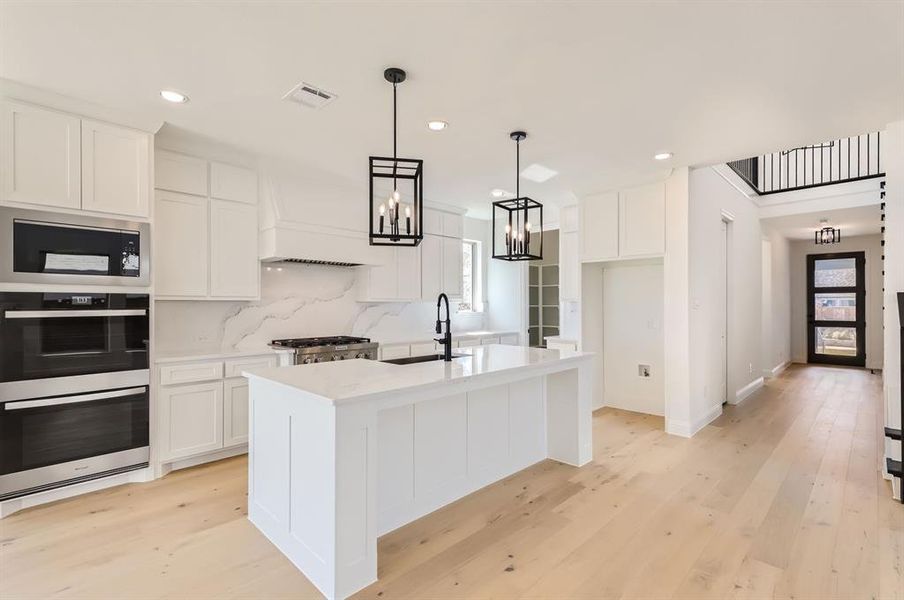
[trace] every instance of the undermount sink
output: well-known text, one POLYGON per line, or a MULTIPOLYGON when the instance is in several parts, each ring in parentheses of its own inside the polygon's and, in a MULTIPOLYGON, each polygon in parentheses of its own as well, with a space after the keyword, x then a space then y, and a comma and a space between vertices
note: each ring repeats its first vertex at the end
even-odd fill
MULTIPOLYGON (((408 357, 382 360, 379 362, 402 365, 412 364, 435 361, 440 361, 444 359, 443 354, 431 354, 431 355, 408 357)), ((453 354, 452 358, 458 358, 467 355, 457 355, 453 354)))

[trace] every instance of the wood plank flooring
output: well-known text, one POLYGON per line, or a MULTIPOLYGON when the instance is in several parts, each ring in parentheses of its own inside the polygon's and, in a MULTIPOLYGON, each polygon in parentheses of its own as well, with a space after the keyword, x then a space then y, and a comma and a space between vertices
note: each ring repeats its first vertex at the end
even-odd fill
MULTIPOLYGON (((596 412, 594 420, 595 461, 579 470, 547 460, 387 535, 380 539, 379 581, 355 596, 361 599, 421 598, 580 599, 675 598, 904 599, 904 507, 890 498, 890 487, 878 472, 881 449, 881 379, 862 370, 795 366, 737 407, 726 407, 724 415, 689 441, 664 434, 660 418, 609 409, 596 412)), ((320 598, 313 586, 246 520, 246 460, 241 457, 172 474, 154 483, 128 485, 24 511, 0 522, 0 594, 1 598, 320 598)))

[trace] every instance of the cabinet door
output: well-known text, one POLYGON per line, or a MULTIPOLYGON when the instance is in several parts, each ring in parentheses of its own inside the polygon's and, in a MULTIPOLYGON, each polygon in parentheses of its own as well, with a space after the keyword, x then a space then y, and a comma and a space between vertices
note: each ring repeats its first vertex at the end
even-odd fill
POLYGON ((442 287, 444 292, 451 297, 460 297, 462 293, 462 243, 461 239, 455 238, 442 238, 443 251, 442 266, 442 287))
POLYGON ((448 213, 442 213, 442 235, 448 237, 463 238, 463 218, 461 215, 448 213))
POLYGON ((443 214, 442 212, 430 209, 424 209, 423 221, 424 233, 434 235, 442 235, 443 225, 442 220, 443 214))
POLYGON ((80 119, 69 115, 13 102, 3 102, 2 107, 2 121, 0 125, 0 199, 4 202, 19 202, 39 205, 79 209, 81 196, 80 119))
POLYGON ((164 452, 164 459, 178 459, 223 448, 223 382, 212 382, 191 385, 160 387, 159 394, 162 420, 160 429, 164 437, 161 441, 164 452))
POLYGON ((659 183, 625 190, 619 194, 620 234, 620 256, 625 257, 645 256, 663 254, 665 249, 665 183, 659 183))
POLYGON ((578 253, 578 232, 574 231, 566 232, 562 231, 560 235, 560 291, 562 300, 573 301, 580 301, 581 295, 579 271, 580 273, 580 257, 578 253))
POLYGON ((561 226, 560 230, 564 232, 576 232, 579 228, 579 209, 577 205, 570 205, 568 206, 563 206, 560 210, 560 220, 561 226))
POLYGON ((155 259, 153 268, 156 294, 160 296, 203 297, 208 294, 208 199, 169 192, 158 192, 155 205, 154 249, 155 259))
POLYGON ((398 285, 397 298, 405 300, 417 300, 421 298, 421 250, 420 246, 412 248, 408 247, 396 248, 397 258, 398 280, 398 285))
POLYGON ((259 296, 259 278, 257 206, 235 202, 210 199, 210 295, 216 297, 243 298, 255 298, 259 296))
POLYGON ((596 261, 617 258, 619 254, 619 197, 617 193, 608 193, 589 196, 581 200, 580 209, 581 238, 582 244, 582 261, 596 261))
POLYGON ((380 346, 380 359, 384 360, 407 357, 411 356, 410 351, 410 345, 389 345, 389 346, 380 346))
POLYGON ((223 402, 223 448, 248 443, 248 383, 245 378, 229 379, 223 382, 224 391, 223 402))
POLYGON ((213 162, 210 165, 210 193, 211 197, 253 204, 257 204, 257 174, 253 171, 240 167, 213 162))
POLYGON ((443 238, 432 235, 425 235, 420 245, 421 251, 422 278, 421 283, 422 289, 421 298, 426 301, 434 301, 443 290, 443 269, 442 265, 443 249, 443 238))
POLYGON ((366 285, 363 291, 363 300, 394 300, 398 292, 398 280, 399 270, 397 262, 398 259, 394 248, 383 248, 372 248, 371 250, 383 256, 382 263, 368 268, 366 276, 366 285))
POLYGON ((204 196, 208 195, 208 162, 202 159, 163 150, 157 150, 155 154, 155 187, 159 189, 204 196))
POLYGON ((147 217, 149 213, 150 179, 150 136, 145 132, 83 119, 81 126, 82 209, 115 214, 147 217))

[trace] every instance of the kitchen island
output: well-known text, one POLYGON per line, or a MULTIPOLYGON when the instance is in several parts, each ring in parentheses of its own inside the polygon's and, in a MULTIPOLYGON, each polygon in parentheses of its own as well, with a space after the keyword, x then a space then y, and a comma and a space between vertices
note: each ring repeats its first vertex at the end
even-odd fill
POLYGON ((377 580, 377 537, 546 458, 578 467, 592 460, 591 394, 591 354, 514 346, 490 345, 456 350, 457 359, 402 365, 359 360, 249 370, 243 374, 249 378, 249 478, 248 517, 328 598, 345 598, 377 580))

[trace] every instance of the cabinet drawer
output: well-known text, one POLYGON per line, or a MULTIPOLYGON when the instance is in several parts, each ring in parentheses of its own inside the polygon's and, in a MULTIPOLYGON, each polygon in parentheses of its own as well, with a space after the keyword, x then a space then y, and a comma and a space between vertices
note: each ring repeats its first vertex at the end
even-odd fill
POLYGON ((236 377, 241 377, 244 370, 272 367, 277 366, 277 357, 275 356, 263 356, 247 357, 228 359, 225 362, 225 378, 236 377))
POLYGON ((480 344, 480 340, 477 338, 464 338, 457 341, 457 347, 461 348, 466 347, 478 346, 480 344))
POLYGON ((155 155, 155 188, 197 195, 206 196, 208 192, 208 164, 205 160, 163 150, 158 150, 155 155))
POLYGON ((500 337, 500 342, 501 344, 517 346, 519 342, 519 338, 517 334, 511 334, 509 335, 504 335, 500 337))
POLYGON ((197 382, 222 379, 223 375, 223 361, 183 364, 165 365, 159 366, 160 382, 161 385, 168 385, 197 382))
POLYGON ((493 336, 491 337, 487 337, 481 338, 480 343, 480 344, 484 345, 495 344, 499 344, 501 339, 497 336, 493 336))

